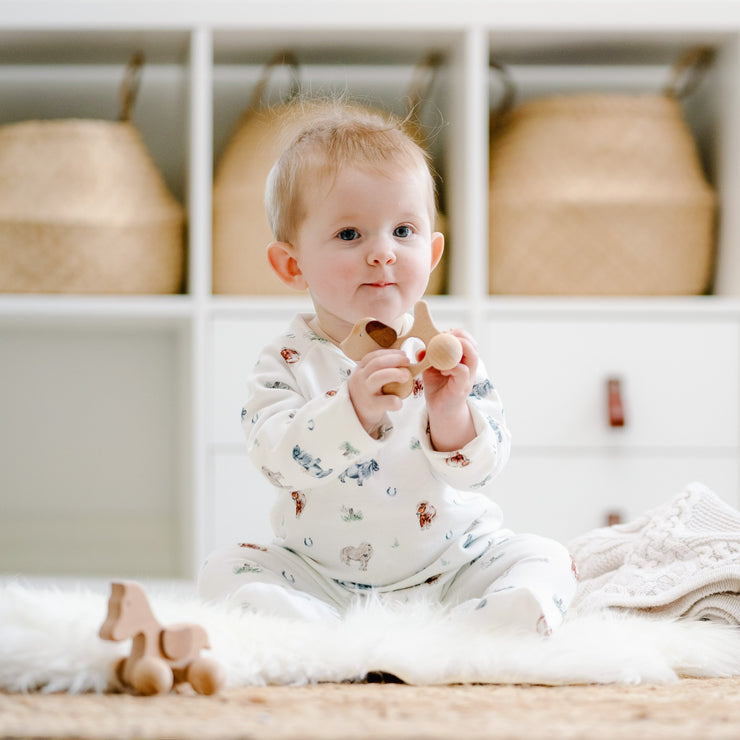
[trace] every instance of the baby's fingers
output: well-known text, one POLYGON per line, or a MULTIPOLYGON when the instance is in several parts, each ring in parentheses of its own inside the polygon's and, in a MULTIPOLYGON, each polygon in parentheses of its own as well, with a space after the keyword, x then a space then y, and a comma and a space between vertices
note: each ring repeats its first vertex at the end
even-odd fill
POLYGON ((396 368, 409 366, 410 362, 408 356, 400 350, 377 350, 366 355, 358 364, 358 368, 362 368, 366 371, 372 373, 385 368, 396 368))
POLYGON ((448 331, 459 339, 468 343, 472 346, 477 349, 477 343, 473 336, 467 331, 463 329, 457 328, 453 328, 448 331))
POLYGON ((393 383, 400 384, 405 383, 411 378, 411 374, 409 370, 404 368, 386 368, 373 373, 370 379, 374 388, 377 386, 378 391, 384 392, 381 390, 387 385, 393 383))
POLYGON ((471 335, 461 330, 455 330, 455 335, 459 340, 462 347, 463 353, 460 364, 467 367, 471 374, 475 374, 478 366, 479 358, 477 344, 471 335))

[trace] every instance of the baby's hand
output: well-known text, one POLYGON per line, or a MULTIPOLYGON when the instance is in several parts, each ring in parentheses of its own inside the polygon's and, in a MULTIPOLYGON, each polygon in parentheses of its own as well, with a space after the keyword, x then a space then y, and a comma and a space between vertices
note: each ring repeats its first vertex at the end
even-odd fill
POLYGON ((387 412, 400 409, 403 402, 398 396, 383 394, 382 387, 390 382, 404 382, 410 374, 404 368, 408 367, 410 362, 406 354, 400 350, 378 350, 367 354, 360 360, 350 376, 348 382, 349 395, 359 420, 367 432, 372 435, 376 432, 378 426, 387 412))
POLYGON ((471 335, 463 330, 454 329, 450 331, 460 340, 463 350, 463 355, 459 364, 450 370, 442 371, 430 368, 423 373, 423 382, 433 444, 436 450, 448 451, 462 448, 475 437, 475 432, 467 401, 468 396, 471 392, 479 361, 476 342, 471 335))

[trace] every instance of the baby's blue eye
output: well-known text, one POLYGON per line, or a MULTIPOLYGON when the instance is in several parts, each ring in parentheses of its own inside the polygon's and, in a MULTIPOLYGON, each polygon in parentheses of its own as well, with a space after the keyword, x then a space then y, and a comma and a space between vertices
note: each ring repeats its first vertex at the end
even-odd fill
POLYGON ((338 234, 338 236, 341 240, 350 241, 359 238, 359 233, 356 229, 350 228, 341 230, 338 234))
POLYGON ((412 234, 412 229, 408 226, 399 226, 395 228, 393 233, 395 237, 402 238, 409 238, 412 234))

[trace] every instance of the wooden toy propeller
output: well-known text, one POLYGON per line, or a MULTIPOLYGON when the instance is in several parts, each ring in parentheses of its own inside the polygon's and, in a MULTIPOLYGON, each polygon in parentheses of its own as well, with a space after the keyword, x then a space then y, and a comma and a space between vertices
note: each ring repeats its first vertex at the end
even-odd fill
POLYGON ((407 397, 412 391, 414 378, 431 367, 441 370, 450 370, 460 363, 463 353, 462 346, 458 338, 449 332, 441 332, 434 326, 426 302, 420 301, 415 305, 413 324, 408 332, 399 337, 393 328, 373 318, 365 318, 356 324, 348 337, 339 346, 350 359, 358 361, 368 353, 381 348, 386 349, 398 349, 410 337, 419 338, 426 346, 426 353, 421 361, 409 366, 409 377, 405 382, 385 384, 382 389, 385 394, 396 395, 402 398, 407 397))

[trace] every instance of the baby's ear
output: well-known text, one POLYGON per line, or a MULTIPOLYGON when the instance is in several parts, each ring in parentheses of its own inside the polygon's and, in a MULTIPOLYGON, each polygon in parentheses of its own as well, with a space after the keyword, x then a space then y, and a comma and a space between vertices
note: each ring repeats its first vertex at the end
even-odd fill
POLYGON ((274 271, 284 284, 296 290, 304 290, 308 287, 295 255, 295 248, 290 243, 284 242, 273 242, 268 245, 267 250, 267 254, 268 260, 274 271))
POLYGON ((444 235, 439 232, 435 232, 432 234, 431 245, 432 259, 430 273, 437 266, 441 259, 444 249, 444 235))

